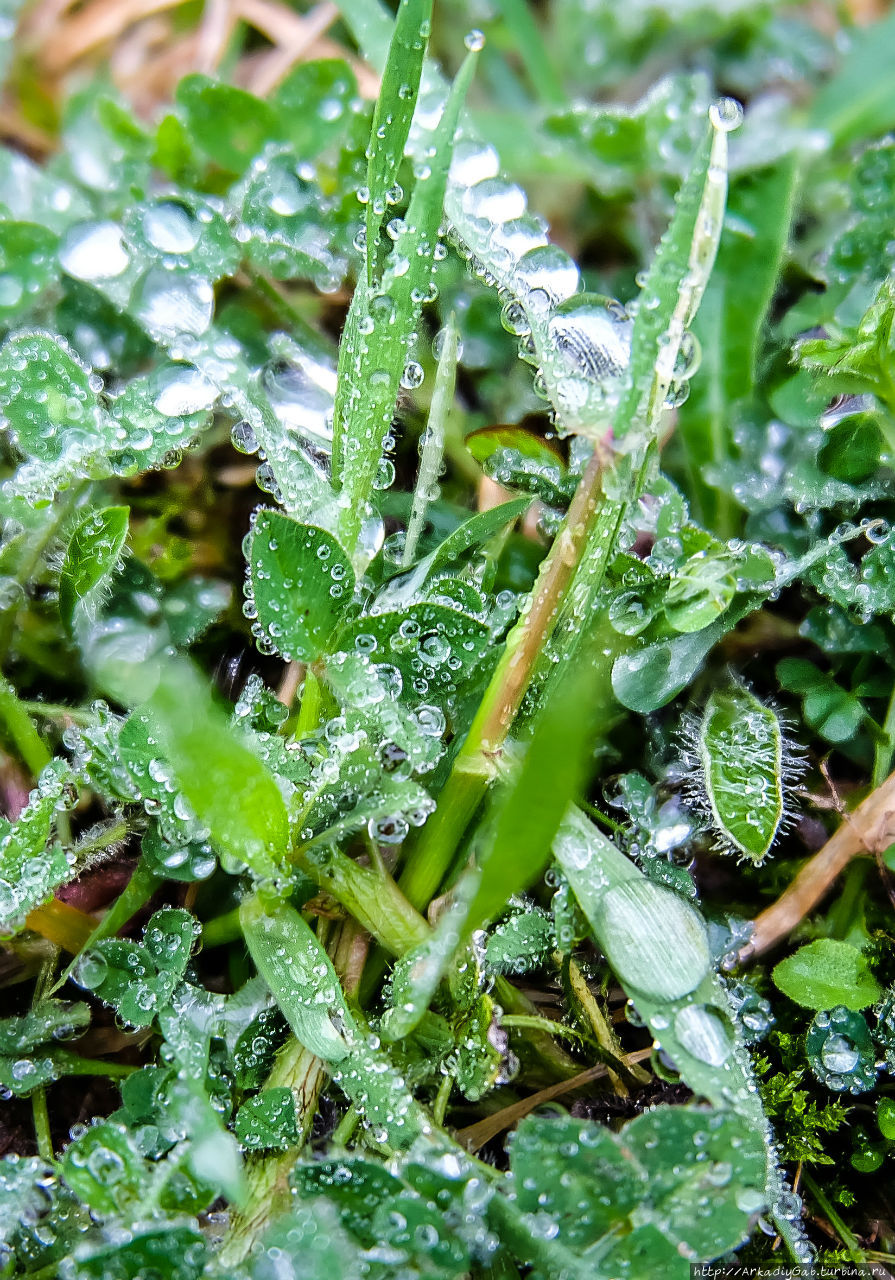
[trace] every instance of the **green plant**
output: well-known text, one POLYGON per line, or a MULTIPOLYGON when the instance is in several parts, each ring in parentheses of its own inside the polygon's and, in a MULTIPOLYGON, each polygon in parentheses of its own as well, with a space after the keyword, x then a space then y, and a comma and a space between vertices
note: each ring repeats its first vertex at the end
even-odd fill
MULTIPOLYGON (((865 1110, 893 1062, 887 817, 830 906, 816 912, 787 956, 743 979, 752 917, 792 884, 804 853, 790 819, 803 806, 887 781, 895 755, 890 228, 895 100, 880 52, 895 47, 892 17, 840 50, 802 15, 753 6, 644 6, 629 21, 566 0, 543 18, 514 0, 457 49, 448 8, 351 0, 338 35, 382 75, 374 104, 340 58, 297 63, 265 98, 196 72, 152 126, 133 114, 101 78, 65 104, 59 153, 41 167, 13 148, 0 151, 0 407, 5 425, 0 540, 0 782, 12 805, 23 770, 35 786, 0 831, 0 928, 10 1011, 0 1022, 0 1083, 30 1136, 0 1163, 1 1274, 79 1280, 313 1277, 686 1275, 689 1263, 761 1252, 760 1218, 797 1264, 817 1256, 789 1179, 838 1164, 848 1103, 865 1110), (68 1076, 111 1078, 85 1125, 66 1111, 68 1076), (638 67, 658 68, 656 86, 630 108, 585 103, 630 87, 638 67), (571 254, 552 242, 532 209, 555 204, 571 254), (784 55, 800 88, 791 103, 770 97, 784 55), (673 72, 677 52, 693 47, 702 72, 673 72), (523 102, 533 142, 522 147, 512 118, 523 102), (580 202, 563 215, 551 182, 580 202)), ((808 1194, 851 1260, 875 1260, 895 1245, 891 1224, 872 1250, 853 1189, 807 1180, 808 1194)), ((857 1180, 887 1159, 894 1124, 883 1092, 848 1166, 857 1180)))

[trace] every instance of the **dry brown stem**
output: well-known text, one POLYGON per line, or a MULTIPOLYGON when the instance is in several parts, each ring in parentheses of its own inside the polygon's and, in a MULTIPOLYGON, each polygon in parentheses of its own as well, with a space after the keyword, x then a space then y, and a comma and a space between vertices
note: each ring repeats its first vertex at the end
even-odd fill
POLYGON ((860 804, 854 813, 845 816, 840 826, 814 857, 805 864, 785 892, 755 919, 752 938, 740 954, 741 962, 751 960, 769 950, 786 937, 822 899, 854 856, 862 853, 877 854, 886 849, 895 839, 895 774, 892 774, 860 804))
MULTIPOLYGON (((609 1068, 604 1064, 600 1063, 572 1077, 547 1087, 457 1132, 456 1138, 469 1152, 475 1152, 500 1133, 514 1125, 539 1106, 561 1095, 609 1074, 609 1068)), ((623 1060, 626 1065, 632 1067, 651 1055, 653 1048, 647 1047, 626 1056, 623 1060)))

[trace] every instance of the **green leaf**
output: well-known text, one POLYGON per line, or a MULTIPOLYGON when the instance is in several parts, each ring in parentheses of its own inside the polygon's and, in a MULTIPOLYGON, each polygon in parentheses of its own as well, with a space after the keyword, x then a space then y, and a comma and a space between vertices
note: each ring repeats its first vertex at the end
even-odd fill
POLYGON ((490 634, 486 625, 478 619, 444 604, 424 602, 409 604, 404 609, 360 616, 346 626, 339 637, 340 648, 362 650, 373 656, 374 661, 397 669, 408 697, 419 688, 418 698, 425 703, 443 704, 457 693, 483 658, 490 642, 490 634), (426 681, 424 690, 419 681, 426 681))
POLYGON ((333 209, 318 185, 297 175, 294 155, 284 153, 267 157, 247 175, 241 195, 241 225, 247 238, 246 249, 254 266, 277 279, 310 278, 322 291, 331 292, 340 284, 346 263, 335 242, 333 231, 333 209))
POLYGON ((244 1102, 237 1112, 234 1124, 235 1133, 244 1150, 286 1150, 297 1145, 300 1140, 295 1111, 295 1101, 291 1089, 281 1086, 274 1086, 266 1089, 244 1102))
POLYGON ((400 0, 378 98, 375 106, 368 149, 366 231, 368 283, 371 287, 378 276, 379 237, 389 189, 394 185, 403 156, 418 96, 432 13, 432 0, 400 0))
POLYGON ((45 227, 26 222, 0 221, 0 322, 9 322, 30 310, 56 276, 55 252, 57 237, 45 227))
POLYGON ((215 847, 248 866, 259 876, 272 875, 285 859, 289 843, 288 819, 284 799, 271 773, 255 753, 234 734, 223 711, 217 707, 198 673, 184 661, 167 665, 146 708, 158 737, 160 752, 172 767, 173 778, 197 818, 209 830, 215 847))
POLYGON ((720 234, 726 194, 726 133, 717 128, 709 130, 677 195, 674 215, 657 249, 644 284, 631 341, 630 365, 627 374, 627 387, 614 418, 616 433, 622 436, 633 430, 653 431, 675 378, 675 367, 687 327, 695 315, 712 268, 720 234))
POLYGON ((755 862, 760 862, 771 848, 783 815, 783 735, 778 715, 740 684, 726 690, 712 692, 699 722, 697 751, 701 768, 700 781, 705 788, 713 825, 723 842, 755 862))
POLYGON ((479 429, 466 437, 465 443, 471 454, 482 466, 488 476, 504 487, 523 491, 540 497, 550 505, 565 506, 571 497, 569 486, 565 483, 567 470, 560 455, 542 438, 518 426, 492 426, 479 429))
POLYGON ((90 1010, 85 1003, 71 1003, 47 999, 38 1003, 24 1015, 0 1019, 0 1054, 9 1056, 25 1054, 49 1042, 69 1038, 83 1030, 90 1024, 90 1010))
POLYGON ((278 904, 268 914, 256 899, 250 899, 240 909, 240 918, 246 942, 255 965, 267 984, 300 1043, 327 1063, 338 1063, 349 1055, 351 1046, 345 1034, 356 1026, 344 998, 338 978, 331 961, 314 934, 299 913, 285 903, 278 904))
POLYGON ((690 501, 701 504, 705 519, 717 511, 721 500, 713 496, 703 471, 708 464, 721 462, 730 452, 729 425, 732 406, 754 394, 756 367, 765 317, 777 284, 781 260, 789 235, 795 189, 795 166, 791 161, 739 178, 731 188, 717 259, 693 327, 703 355, 687 401, 680 409, 679 428, 685 449, 685 461, 690 481, 690 501))
POLYGON ((895 52, 895 14, 862 29, 853 31, 851 45, 837 73, 816 96, 811 114, 811 126, 829 133, 834 144, 841 145, 865 136, 880 135, 895 126, 895 89, 888 74, 895 52))
POLYGON ((65 454, 84 453, 100 441, 100 414, 90 382, 90 372, 65 342, 45 332, 22 333, 8 338, 0 351, 0 405, 12 429, 14 442, 23 454, 48 463, 56 462, 65 454))
POLYGON ((747 597, 743 603, 734 603, 715 621, 695 632, 681 634, 670 640, 663 640, 620 656, 614 661, 611 678, 614 695, 622 704, 632 710, 647 714, 666 704, 689 684, 714 646, 730 628, 758 605, 755 597, 747 597))
POLYGON ((110 1217, 130 1207, 134 1208, 147 1189, 149 1173, 126 1128, 110 1121, 101 1121, 67 1146, 62 1159, 62 1176, 83 1202, 100 1217, 110 1217))
POLYGON ((842 688, 832 676, 820 671, 810 660, 792 657, 781 660, 776 667, 777 679, 783 688, 802 697, 804 719, 829 741, 835 743, 845 743, 852 739, 864 722, 866 713, 861 703, 853 694, 842 688))
POLYGON ((688 634, 699 631, 708 626, 729 607, 736 593, 736 580, 732 561, 723 555, 713 555, 707 551, 699 551, 690 557, 675 571, 665 596, 664 610, 668 621, 675 631, 688 634))
POLYGON ((867 960, 855 946, 830 938, 822 938, 803 946, 776 965, 771 975, 777 988, 797 1004, 817 1011, 828 1010, 840 1005, 856 1012, 880 1000, 882 990, 872 973, 867 960))
POLYGON ((243 1089, 260 1088, 270 1073, 276 1053, 284 1038, 287 1028, 284 1018, 277 1008, 263 1009, 236 1041, 233 1053, 234 1070, 237 1085, 243 1089))
POLYGON ((582 1252, 602 1242, 596 1274, 642 1273, 638 1268, 645 1261, 667 1274, 677 1275, 674 1254, 692 1261, 712 1259, 735 1247, 747 1236, 755 1216, 764 1203, 765 1152, 762 1138, 733 1112, 706 1107, 662 1107, 654 1109, 625 1124, 617 1135, 602 1126, 568 1116, 533 1116, 522 1120, 511 1147, 511 1167, 523 1212, 545 1214, 558 1226, 560 1240, 582 1252))
POLYGON ((595 665, 586 662, 566 673, 563 679, 552 688, 535 721, 532 736, 517 777, 494 802, 494 831, 478 858, 479 882, 467 916, 467 929, 475 929, 494 917, 512 896, 525 890, 539 875, 552 856, 552 843, 568 807, 586 781, 595 724, 585 709, 594 705, 595 665))
POLYGON ((270 105, 242 89, 212 81, 208 77, 196 74, 188 76, 179 82, 176 95, 177 102, 184 112, 191 137, 216 164, 232 173, 240 174, 269 141, 282 135, 277 114, 270 105))
POLYGON ((69 541, 60 575, 59 590, 59 608, 62 619, 68 629, 74 631, 76 614, 88 621, 94 621, 108 591, 110 582, 118 566, 128 533, 129 507, 110 507, 89 511, 77 525, 69 541))
POLYGON ((166 1280, 199 1280, 205 1270, 208 1249, 204 1237, 195 1227, 174 1222, 161 1224, 151 1219, 144 1223, 130 1224, 124 1239, 95 1237, 78 1248, 76 1280, 140 1280, 152 1276, 164 1276, 166 1280))
POLYGON ((375 1136, 397 1149, 408 1147, 430 1132, 431 1123, 381 1049, 362 1034, 349 1009, 330 958, 313 932, 295 909, 281 901, 267 911, 257 898, 245 901, 240 909, 240 918, 249 953, 300 1043, 327 1063, 336 1067, 335 1077, 375 1136))
POLYGON ((556 945, 555 931, 552 919, 548 914, 532 906, 523 911, 514 911, 495 925, 489 933, 485 949, 485 967, 491 973, 518 975, 539 968, 543 965, 556 945))
POLYGON ((345 551, 331 534, 318 527, 301 524, 276 511, 260 509, 255 516, 249 542, 246 590, 257 612, 259 628, 269 644, 288 660, 314 661, 326 650, 352 599, 355 587, 355 576, 345 551))
POLYGON ((15 823, 3 822, 0 828, 0 935, 19 929, 28 912, 46 900, 56 888, 71 877, 72 869, 65 851, 56 843, 47 848, 56 811, 72 801, 73 780, 70 766, 55 758, 45 768, 28 802, 15 823))
POLYGON ((102 938, 80 955, 75 972, 77 982, 114 1007, 122 1019, 134 1027, 150 1026, 165 1008, 182 979, 198 933, 197 921, 186 911, 178 908, 162 908, 151 917, 146 926, 142 943, 114 938, 102 938))
POLYGON ((345 61, 338 59, 322 59, 298 63, 278 85, 269 100, 277 110, 295 153, 305 160, 313 160, 342 136, 357 99, 357 82, 353 72, 345 61))

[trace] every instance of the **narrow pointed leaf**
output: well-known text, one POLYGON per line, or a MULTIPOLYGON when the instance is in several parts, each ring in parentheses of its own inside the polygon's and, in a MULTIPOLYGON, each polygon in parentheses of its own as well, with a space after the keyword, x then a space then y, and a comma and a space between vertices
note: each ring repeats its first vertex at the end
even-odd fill
POLYGON ((438 125, 431 136, 433 153, 427 164, 427 174, 416 182, 406 215, 406 228, 394 246, 379 287, 371 288, 365 278, 357 283, 340 348, 333 431, 333 478, 341 487, 340 540, 353 557, 382 453, 383 440, 391 424, 402 375, 434 268, 434 254, 443 208, 447 178, 460 111, 475 65, 474 55, 468 55, 458 73, 438 125))
POLYGON ((379 96, 375 108, 368 151, 366 229, 368 283, 372 285, 378 274, 378 242, 388 190, 394 185, 402 159, 417 100, 432 11, 432 0, 400 0, 379 96))

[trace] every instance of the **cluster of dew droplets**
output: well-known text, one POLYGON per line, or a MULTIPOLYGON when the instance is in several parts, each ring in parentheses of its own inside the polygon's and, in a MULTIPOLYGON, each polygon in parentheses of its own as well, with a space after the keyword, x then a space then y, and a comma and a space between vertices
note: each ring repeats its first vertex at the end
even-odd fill
POLYGON ((821 1011, 816 1014, 806 1036, 806 1054, 809 1064, 817 1078, 830 1089, 858 1094, 872 1088, 875 1084, 878 1070, 875 1051, 866 1020, 862 1014, 838 1005, 830 1011, 821 1011))
MULTIPOLYGON (((466 138, 455 147, 445 208, 463 252, 482 281, 498 289, 503 300, 502 322, 520 341, 520 356, 537 367, 535 390, 554 405, 557 427, 564 432, 601 434, 609 424, 623 388, 630 357, 633 322, 638 306, 655 306, 658 300, 648 293, 624 307, 610 298, 582 292, 579 269, 566 252, 548 241, 544 221, 528 213, 525 192, 501 176, 498 154, 492 146, 466 138)), ((700 354, 696 339, 686 331, 674 345, 673 367, 667 371, 666 403, 673 407, 686 399, 688 380, 698 366, 700 354)), ((737 127, 742 117, 741 108, 730 99, 720 99, 710 110, 712 124, 720 134, 737 127)), ((695 245, 692 275, 694 289, 701 289, 699 254, 695 245)), ((717 234, 717 227, 705 225, 696 232, 708 245, 717 234)), ((722 183, 725 175, 709 170, 708 183, 722 183)), ((637 283, 646 284, 645 274, 637 283)))
POLYGON ((337 203, 323 194, 315 167, 306 161, 298 161, 290 150, 271 143, 253 162, 246 177, 235 194, 240 205, 240 220, 234 235, 257 264, 279 279, 308 274, 319 291, 330 294, 340 286, 346 266, 346 259, 328 230, 337 203))
POLYGON ((377 845, 399 845, 413 827, 421 827, 435 808, 431 797, 415 780, 431 772, 444 755, 445 716, 439 707, 425 703, 410 709, 397 700, 403 685, 400 670, 388 662, 372 660, 378 656, 370 643, 375 638, 362 632, 356 638, 356 651, 334 654, 328 665, 328 681, 344 706, 340 713, 330 718, 316 734, 303 739, 303 749, 313 764, 311 787, 319 794, 317 804, 300 836, 307 841, 314 837, 315 825, 357 812, 365 816, 369 837, 377 845))
POLYGON ((69 766, 61 759, 53 759, 44 767, 16 823, 0 836, 0 864, 14 874, 12 878, 0 877, 0 930, 5 933, 21 924, 20 916, 44 900, 53 889, 70 879, 75 861, 75 855, 54 845, 45 857, 34 857, 31 841, 42 828, 42 816, 48 806, 53 810, 73 809, 78 797, 78 791, 69 766))
MULTIPOLYGON (((337 372, 331 363, 300 348, 284 335, 275 335, 271 342, 271 357, 253 377, 253 385, 271 410, 277 425, 278 449, 296 449, 319 477, 321 488, 325 493, 329 486, 333 431, 333 414, 337 372)), ((277 459, 270 459, 258 432, 258 423, 242 417, 231 429, 232 444, 238 452, 259 457, 258 485, 279 500, 283 498, 275 477, 277 459)))
POLYGON ((519 339, 519 357, 536 366, 535 390, 554 405, 560 430, 578 431, 607 421, 617 400, 630 352, 632 318, 623 306, 606 297, 581 293, 580 272, 571 257, 548 240, 544 221, 528 212, 524 190, 499 176, 499 158, 492 145, 466 139, 456 144, 445 207, 456 234, 459 248, 477 275, 487 284, 498 289, 503 305, 501 316, 504 327, 519 339))

